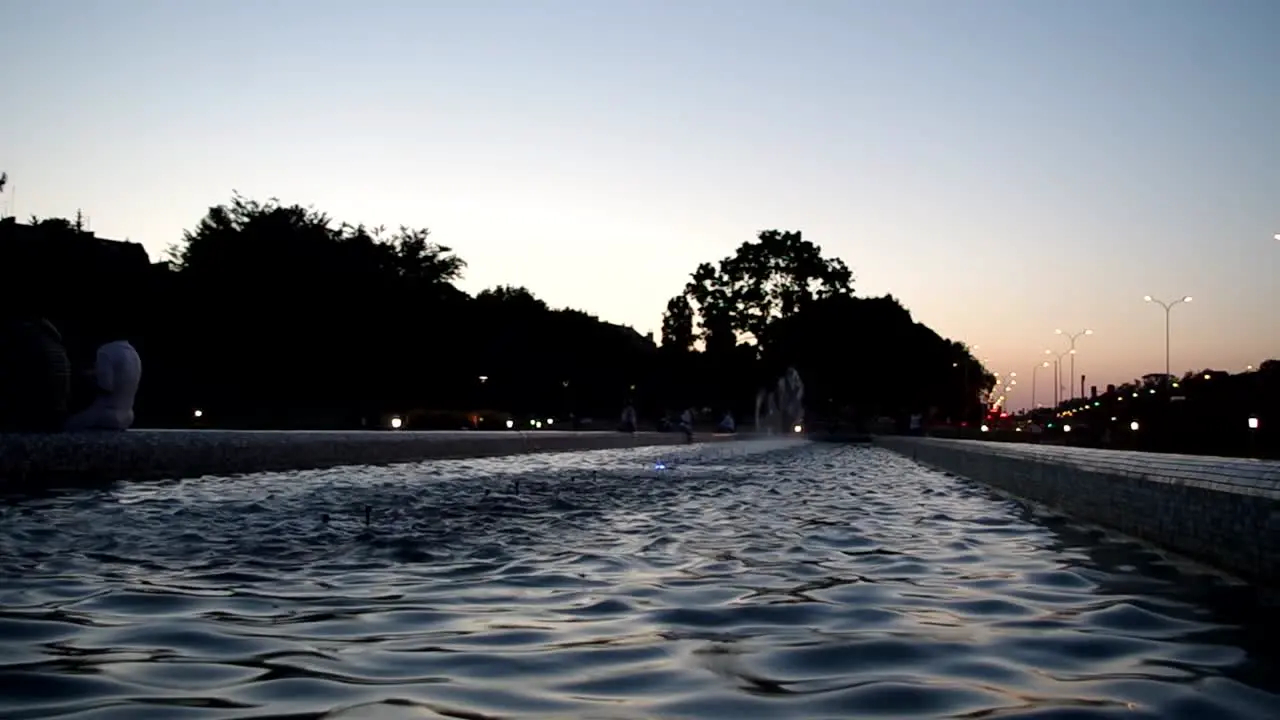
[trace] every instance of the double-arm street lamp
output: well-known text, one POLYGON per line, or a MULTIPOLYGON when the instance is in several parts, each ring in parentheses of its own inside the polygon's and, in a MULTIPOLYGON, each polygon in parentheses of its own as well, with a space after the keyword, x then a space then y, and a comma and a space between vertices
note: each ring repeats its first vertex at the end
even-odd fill
POLYGON ((1074 355, 1076 351, 1074 349, 1070 349, 1061 353, 1055 353, 1049 349, 1045 349, 1045 354, 1054 358, 1055 379, 1054 396, 1054 406, 1055 410, 1060 405, 1061 399, 1061 360, 1068 355, 1074 355))
POLYGON ((1165 378, 1166 385, 1171 381, 1170 368, 1170 317, 1172 308, 1181 303, 1189 303, 1194 299, 1190 296, 1185 296, 1178 300, 1171 302, 1165 302, 1148 295, 1143 298, 1147 302, 1156 304, 1164 309, 1166 317, 1165 330, 1166 367, 1165 378))
POLYGON ((1056 329, 1055 334, 1063 336, 1069 341, 1070 345, 1069 353, 1071 354, 1070 371, 1071 393, 1070 398, 1075 399, 1075 385, 1076 379, 1074 367, 1074 359, 1076 352, 1076 342, 1080 337, 1092 335, 1093 331, 1090 329, 1085 329, 1075 333, 1067 333, 1060 329, 1056 329))

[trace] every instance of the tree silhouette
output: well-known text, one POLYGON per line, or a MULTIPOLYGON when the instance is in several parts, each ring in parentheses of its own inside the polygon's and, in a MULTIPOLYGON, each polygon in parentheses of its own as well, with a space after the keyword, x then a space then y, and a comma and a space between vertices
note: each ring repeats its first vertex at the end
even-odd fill
POLYGON ((663 316, 662 329, 662 347, 670 351, 686 352, 691 350, 695 341, 694 320, 694 313, 687 297, 682 294, 671 298, 668 302, 663 316))
POLYGON ((704 262, 695 271, 683 294, 695 310, 703 342, 709 347, 727 348, 737 344, 739 338, 757 343, 772 320, 798 312, 804 305, 816 299, 852 293, 852 274, 842 260, 824 258, 818 246, 803 239, 801 233, 769 230, 759 233, 756 241, 743 243, 732 256, 724 258, 716 265, 704 262))
POLYGON ((913 321, 910 312, 891 296, 864 299, 843 295, 833 295, 808 302, 802 309, 769 325, 762 342, 764 362, 776 372, 785 367, 797 367, 817 402, 833 414, 848 413, 865 421, 880 416, 902 417, 916 412, 956 420, 976 417, 980 405, 979 398, 993 386, 995 379, 960 344, 945 340, 929 328, 913 321))
MULTIPOLYGON (((949 341, 915 320, 895 297, 854 298, 848 268, 796 234, 768 231, 717 264, 702 263, 662 316, 662 348, 640 333, 577 310, 552 308, 525 287, 499 285, 470 296, 454 287, 467 266, 450 248, 434 243, 428 230, 402 227, 394 231, 339 222, 312 208, 237 196, 212 208, 167 252, 167 261, 151 265, 140 245, 99 240, 61 217, 0 225, 0 313, 50 319, 60 330, 76 363, 90 362, 97 341, 124 321, 148 368, 137 406, 139 426, 188 425, 198 407, 203 422, 222 427, 376 427, 394 413, 410 428, 504 427, 509 417, 528 427, 531 419, 601 418, 609 428, 625 402, 634 402, 644 424, 687 407, 751 416, 757 388, 772 384, 787 367, 797 367, 806 383, 808 408, 818 417, 866 424, 886 415, 905 425, 908 415, 921 412, 936 421, 977 421, 994 379, 961 343, 949 341), (82 301, 84 297, 116 296, 123 287, 132 295, 108 307, 82 301)), ((1135 382, 1077 408, 1072 442, 1084 442, 1091 423, 1141 421, 1145 447, 1202 451, 1275 443, 1275 410, 1280 407, 1280 362, 1265 361, 1255 373, 1189 373, 1180 383, 1178 403, 1135 382), (1261 428, 1245 427, 1250 412, 1262 418, 1261 428)))

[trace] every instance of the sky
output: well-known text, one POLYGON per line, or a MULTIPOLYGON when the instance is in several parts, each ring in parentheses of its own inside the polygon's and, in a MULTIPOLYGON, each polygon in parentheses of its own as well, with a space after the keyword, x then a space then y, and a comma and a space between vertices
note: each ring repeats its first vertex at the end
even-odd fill
MULTIPOLYGON (((18 217, 86 215, 98 236, 142 242, 154 259, 233 192, 314 206, 344 221, 425 227, 468 262, 463 289, 522 284, 554 306, 573 306, 656 335, 664 306, 700 262, 719 260, 764 229, 795 230, 852 266, 859 295, 892 294, 941 335, 972 344, 993 370, 1028 377, 1046 348, 1067 349, 1055 329, 1095 331, 1077 343, 1076 371, 1098 386, 1164 370, 1164 312, 1142 298, 1196 298, 1172 310, 1172 369, 1240 370, 1280 353, 1280 168, 1280 4, 1272 0, 774 0, 364 0, 220 0, 0 0, 0 166, 12 181, 0 204, 18 217)), ((876 352, 852 327, 833 346, 838 353, 876 352)), ((1038 401, 1052 395, 1052 380, 1041 372, 1038 401)))

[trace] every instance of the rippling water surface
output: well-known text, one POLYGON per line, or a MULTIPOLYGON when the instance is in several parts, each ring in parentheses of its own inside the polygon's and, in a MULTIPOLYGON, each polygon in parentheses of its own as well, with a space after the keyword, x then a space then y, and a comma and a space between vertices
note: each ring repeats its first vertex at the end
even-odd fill
POLYGON ((1280 717, 1274 625, 1230 582, 1171 563, 1135 543, 1034 512, 972 484, 879 449, 764 441, 726 445, 596 452, 147 484, 13 501, 0 506, 0 717, 88 719, 343 718, 798 718, 1104 718, 1217 720, 1280 717))

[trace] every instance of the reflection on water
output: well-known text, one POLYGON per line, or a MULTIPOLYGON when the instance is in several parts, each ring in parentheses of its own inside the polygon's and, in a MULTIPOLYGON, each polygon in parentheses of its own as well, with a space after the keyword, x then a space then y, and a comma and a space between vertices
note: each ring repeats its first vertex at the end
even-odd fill
POLYGON ((1216 720, 1279 717, 1277 653, 1265 637, 1275 627, 1247 602, 1248 593, 1214 577, 1177 568, 1139 545, 1031 512, 973 485, 876 449, 779 442, 582 453, 138 485, 6 503, 0 512, 0 717, 132 720, 206 718, 801 718, 1104 718, 1216 720))

